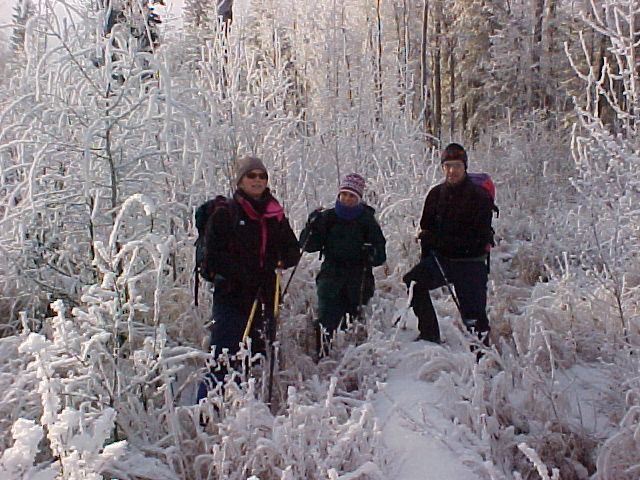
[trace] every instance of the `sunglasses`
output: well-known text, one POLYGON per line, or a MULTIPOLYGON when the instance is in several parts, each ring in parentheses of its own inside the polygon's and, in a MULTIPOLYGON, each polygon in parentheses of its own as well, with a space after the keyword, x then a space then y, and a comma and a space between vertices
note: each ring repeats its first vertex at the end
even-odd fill
POLYGON ((462 161, 455 160, 453 161, 449 160, 443 163, 442 164, 442 168, 445 169, 451 169, 464 168, 464 162, 462 161))
POLYGON ((268 174, 264 172, 258 172, 260 173, 253 172, 249 172, 245 174, 246 177, 250 179, 254 179, 258 178, 262 180, 267 180, 268 178, 268 174))

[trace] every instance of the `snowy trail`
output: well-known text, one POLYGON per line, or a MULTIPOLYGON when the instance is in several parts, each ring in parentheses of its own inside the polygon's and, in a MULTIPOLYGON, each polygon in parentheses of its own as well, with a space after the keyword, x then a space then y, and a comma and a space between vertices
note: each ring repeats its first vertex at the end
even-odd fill
POLYGON ((440 406, 448 400, 434 383, 418 379, 416 374, 420 367, 420 351, 424 349, 441 349, 445 347, 426 342, 412 342, 417 332, 410 330, 399 333, 398 339, 401 343, 401 349, 398 353, 400 360, 397 366, 390 370, 384 389, 378 393, 374 403, 374 408, 379 419, 383 440, 389 449, 388 456, 392 463, 389 480, 476 480, 479 476, 461 462, 469 453, 465 447, 455 440, 447 439, 447 432, 456 427, 441 413, 440 406))

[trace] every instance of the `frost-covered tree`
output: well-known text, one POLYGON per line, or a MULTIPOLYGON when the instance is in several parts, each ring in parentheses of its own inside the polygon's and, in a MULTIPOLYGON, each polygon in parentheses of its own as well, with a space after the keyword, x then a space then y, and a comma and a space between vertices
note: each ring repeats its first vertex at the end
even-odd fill
MULTIPOLYGON (((451 124, 458 124, 462 133, 470 138, 477 138, 486 120, 482 107, 487 103, 491 103, 491 98, 486 95, 486 87, 491 60, 490 55, 490 41, 498 27, 495 1, 455 1, 450 13, 452 17, 449 35, 455 40, 454 47, 449 53, 451 57, 450 68, 450 78, 457 77, 456 81, 450 81, 450 89, 454 91, 450 99, 452 103, 450 113, 454 118, 450 119, 451 124)), ((455 134, 451 131, 451 137, 456 138, 455 134)))
POLYGON ((613 309, 619 318, 619 333, 626 342, 639 333, 636 298, 636 252, 626 247, 639 241, 637 226, 640 177, 638 173, 640 144, 638 140, 638 127, 640 123, 640 111, 637 106, 640 99, 638 88, 640 81, 637 39, 640 34, 637 23, 638 8, 633 1, 607 1, 601 9, 591 9, 592 18, 586 25, 608 38, 607 48, 614 61, 610 62, 606 56, 602 63, 590 64, 589 49, 582 36, 583 53, 588 62, 585 69, 574 63, 575 72, 583 82, 585 94, 577 109, 579 123, 574 130, 573 147, 574 158, 579 171, 574 184, 584 204, 585 223, 583 227, 585 250, 582 258, 602 283, 603 291, 611 295, 613 309), (609 123, 601 117, 601 98, 616 115, 616 121, 609 123))
POLYGON ((18 55, 25 50, 24 49, 26 25, 29 19, 35 15, 36 7, 32 0, 18 0, 14 6, 13 21, 14 25, 10 40, 11 48, 15 56, 18 55))
MULTIPOLYGON (((153 4, 162 3, 162 0, 146 0, 142 1, 128 0, 99 0, 97 7, 105 19, 103 27, 105 35, 109 35, 117 25, 128 33, 127 44, 138 51, 147 51, 152 52, 158 45, 159 40, 158 31, 158 26, 161 22, 160 18, 153 10, 153 4)), ((122 41, 122 38, 112 37, 115 42, 122 41)), ((118 46, 125 48, 123 44, 118 46)))
POLYGON ((213 2, 202 0, 187 0, 183 7, 184 31, 184 45, 186 57, 185 62, 190 64, 190 68, 195 70, 198 64, 203 61, 203 48, 208 44, 213 45, 218 42, 223 48, 233 19, 233 0, 224 0, 213 2))
MULTIPOLYGON (((2 222, 6 226, 1 243, 6 263, 1 266, 11 273, 3 277, 5 282, 14 284, 17 302, 31 304, 33 308, 46 299, 63 298, 69 305, 76 305, 85 286, 99 280, 100 274, 92 263, 95 259, 95 242, 104 237, 114 223, 116 210, 129 195, 149 190, 154 185, 165 191, 160 198, 169 203, 177 200, 172 192, 183 177, 169 172, 175 167, 166 161, 175 154, 174 136, 168 133, 186 122, 178 103, 172 100, 172 85, 161 59, 139 47, 138 40, 129 27, 123 29, 116 23, 106 36, 101 27, 110 16, 105 9, 96 18, 89 9, 66 30, 57 29, 56 12, 49 10, 41 18, 43 35, 55 37, 58 43, 45 53, 27 49, 27 64, 16 76, 3 101, 3 129, 0 135, 0 160, 2 171, 2 222)), ((158 229, 174 230, 188 218, 188 212, 154 225, 158 229)))

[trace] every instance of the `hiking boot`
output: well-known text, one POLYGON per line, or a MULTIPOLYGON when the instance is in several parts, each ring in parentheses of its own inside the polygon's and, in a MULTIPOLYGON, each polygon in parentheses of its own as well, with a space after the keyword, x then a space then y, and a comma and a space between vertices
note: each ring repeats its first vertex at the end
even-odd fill
POLYGON ((444 342, 438 337, 434 337, 424 336, 420 334, 413 340, 416 341, 426 341, 437 344, 443 344, 444 342))

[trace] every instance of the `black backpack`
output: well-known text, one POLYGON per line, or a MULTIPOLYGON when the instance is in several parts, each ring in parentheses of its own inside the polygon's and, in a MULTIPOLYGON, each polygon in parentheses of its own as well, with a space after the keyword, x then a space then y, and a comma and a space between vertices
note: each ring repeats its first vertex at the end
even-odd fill
POLYGON ((198 236, 195 242, 195 265, 194 269, 195 281, 194 287, 195 305, 198 305, 199 282, 201 277, 206 281, 213 282, 216 272, 212 271, 208 268, 207 261, 208 251, 206 240, 206 229, 208 221, 215 211, 221 208, 229 209, 232 219, 231 226, 235 227, 238 214, 238 206, 235 200, 226 197, 222 195, 218 195, 213 200, 209 200, 199 206, 195 213, 195 224, 198 232, 198 236))

